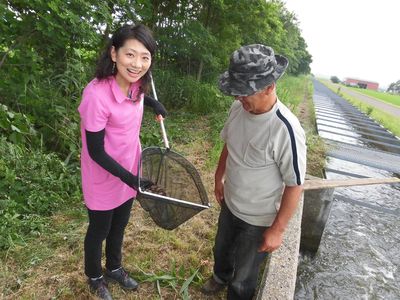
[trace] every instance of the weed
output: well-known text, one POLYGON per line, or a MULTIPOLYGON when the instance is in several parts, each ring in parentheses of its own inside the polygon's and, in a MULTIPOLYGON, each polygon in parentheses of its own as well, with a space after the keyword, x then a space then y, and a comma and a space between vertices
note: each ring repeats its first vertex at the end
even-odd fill
POLYGON ((24 242, 25 236, 39 236, 49 224, 47 218, 54 212, 63 207, 67 204, 74 203, 80 198, 79 179, 77 167, 72 166, 68 167, 54 154, 44 154, 35 150, 29 150, 23 147, 9 143, 3 137, 0 141, 0 189, 2 192, 0 196, 0 210, 2 217, 0 220, 0 248, 5 249, 16 243, 24 242))
POLYGON ((38 146, 39 144, 39 140, 37 132, 34 127, 31 119, 25 114, 11 111, 6 105, 0 103, 0 133, 4 136, 6 136, 8 140, 16 144, 38 146))

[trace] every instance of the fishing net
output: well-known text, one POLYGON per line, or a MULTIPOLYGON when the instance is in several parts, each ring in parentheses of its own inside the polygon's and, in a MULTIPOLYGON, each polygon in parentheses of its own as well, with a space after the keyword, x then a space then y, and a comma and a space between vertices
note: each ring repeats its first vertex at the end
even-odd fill
POLYGON ((157 147, 150 147, 143 150, 141 158, 141 176, 152 181, 155 184, 143 191, 140 187, 137 198, 142 208, 148 212, 150 216, 157 225, 165 229, 172 230, 188 220, 201 211, 210 207, 207 195, 199 174, 192 164, 182 156, 172 151, 168 148, 164 149, 157 147))

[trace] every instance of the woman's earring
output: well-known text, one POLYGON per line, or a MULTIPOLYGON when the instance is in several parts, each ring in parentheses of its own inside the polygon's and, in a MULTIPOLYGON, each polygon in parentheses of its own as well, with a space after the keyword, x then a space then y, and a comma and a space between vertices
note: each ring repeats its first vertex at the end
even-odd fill
POLYGON ((112 69, 112 74, 116 73, 115 72, 116 66, 116 62, 113 62, 112 69))

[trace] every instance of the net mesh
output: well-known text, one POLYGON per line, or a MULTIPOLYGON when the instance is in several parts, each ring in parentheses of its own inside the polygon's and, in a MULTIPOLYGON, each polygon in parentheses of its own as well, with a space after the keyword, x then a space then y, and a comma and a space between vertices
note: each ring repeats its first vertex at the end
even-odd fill
POLYGON ((148 212, 150 216, 157 225, 165 229, 171 230, 177 227, 204 209, 209 207, 209 203, 207 195, 199 174, 192 164, 182 156, 170 150, 167 150, 156 147, 151 147, 143 150, 141 161, 141 176, 152 181, 155 184, 147 190, 139 192, 137 198, 142 208, 148 212))

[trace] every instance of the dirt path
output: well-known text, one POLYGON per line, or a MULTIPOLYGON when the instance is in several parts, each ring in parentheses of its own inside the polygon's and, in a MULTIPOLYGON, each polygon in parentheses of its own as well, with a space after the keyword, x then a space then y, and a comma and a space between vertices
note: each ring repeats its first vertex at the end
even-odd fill
POLYGON ((395 106, 378 100, 374 98, 360 93, 345 87, 341 86, 342 91, 352 96, 365 103, 375 107, 387 113, 400 118, 400 108, 395 106))

